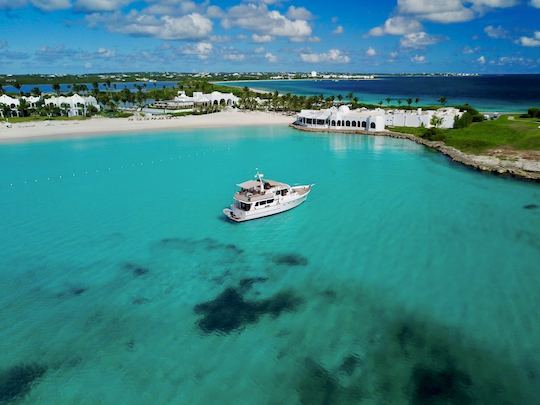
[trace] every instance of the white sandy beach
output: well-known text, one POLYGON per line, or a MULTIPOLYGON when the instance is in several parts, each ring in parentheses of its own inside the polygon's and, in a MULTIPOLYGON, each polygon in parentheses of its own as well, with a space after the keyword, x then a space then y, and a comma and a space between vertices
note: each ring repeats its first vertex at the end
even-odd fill
POLYGON ((293 117, 275 113, 261 112, 224 111, 217 113, 205 115, 176 117, 168 119, 158 118, 151 119, 103 118, 94 118, 86 120, 60 121, 42 121, 19 123, 13 123, 11 129, 0 123, 0 143, 8 143, 44 139, 63 138, 124 133, 131 133, 135 134, 140 132, 181 129, 233 127, 244 126, 254 126, 287 125, 294 121, 293 117))

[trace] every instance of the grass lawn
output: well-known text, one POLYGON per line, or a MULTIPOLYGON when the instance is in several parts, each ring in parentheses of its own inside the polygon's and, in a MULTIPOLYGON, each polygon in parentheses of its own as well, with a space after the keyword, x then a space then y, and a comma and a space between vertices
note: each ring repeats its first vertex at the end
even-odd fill
POLYGON ((30 117, 14 117, 7 119, 11 123, 20 123, 38 121, 56 121, 77 120, 84 120, 89 118, 83 116, 69 117, 64 116, 56 117, 33 116, 32 116, 28 116, 30 117))
MULTIPOLYGON (((494 149, 504 149, 540 151, 540 119, 521 118, 517 115, 505 115, 496 120, 473 123, 468 127, 461 129, 455 129, 441 130, 444 135, 445 143, 465 152, 475 153, 479 153, 494 149)), ((397 132, 407 133, 419 136, 423 133, 424 129, 420 128, 394 127, 390 129, 397 132)))

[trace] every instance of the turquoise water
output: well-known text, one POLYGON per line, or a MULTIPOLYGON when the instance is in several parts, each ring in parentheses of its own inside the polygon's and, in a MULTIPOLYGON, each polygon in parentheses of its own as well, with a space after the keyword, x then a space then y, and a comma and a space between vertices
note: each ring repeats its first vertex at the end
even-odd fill
POLYGON ((251 87, 268 91, 278 90, 281 94, 315 95, 334 96, 342 95, 346 102, 351 91, 362 102, 376 104, 382 101, 386 106, 386 97, 392 98, 391 104, 396 105, 398 99, 402 99, 402 105, 407 105, 406 98, 419 98, 418 106, 427 105, 439 105, 438 99, 442 96, 447 97, 449 105, 469 103, 481 111, 516 112, 525 112, 529 107, 540 106, 540 74, 516 74, 514 75, 485 75, 469 77, 415 76, 386 76, 371 80, 269 80, 238 82, 223 82, 223 84, 241 87, 251 87))
POLYGON ((540 395, 540 207, 539 185, 477 173, 452 163, 440 155, 408 141, 379 137, 307 134, 280 127, 188 131, 0 146, 0 242, 3 250, 0 259, 0 403, 41 404, 108 404, 233 403, 238 404, 399 403, 535 403, 540 395), (258 166, 268 177, 292 183, 317 183, 309 199, 303 206, 284 214, 242 224, 225 222, 220 210, 230 202, 236 183, 251 177, 258 166))

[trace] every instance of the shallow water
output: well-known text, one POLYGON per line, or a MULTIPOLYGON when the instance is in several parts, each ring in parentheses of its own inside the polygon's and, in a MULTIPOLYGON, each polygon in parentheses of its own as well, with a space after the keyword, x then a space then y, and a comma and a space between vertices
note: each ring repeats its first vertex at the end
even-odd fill
POLYGON ((304 134, 286 127, 205 130, 9 145, 0 147, 0 242, 3 249, 0 258, 0 403, 84 404, 143 403, 254 403, 430 403, 534 403, 540 395, 540 312, 540 187, 534 184, 482 174, 454 164, 442 156, 406 140, 359 136, 304 134), (317 183, 308 202, 291 212, 239 225, 224 221, 220 210, 230 202, 235 184, 251 177, 257 166, 272 178, 293 183, 317 183))

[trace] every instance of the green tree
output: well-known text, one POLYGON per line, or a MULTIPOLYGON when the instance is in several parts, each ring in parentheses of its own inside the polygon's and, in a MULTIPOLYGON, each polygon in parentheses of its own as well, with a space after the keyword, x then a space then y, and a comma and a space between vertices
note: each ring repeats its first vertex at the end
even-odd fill
POLYGON ((447 102, 448 101, 446 97, 443 96, 439 98, 438 101, 443 107, 447 102))
POLYGON ((415 103, 417 106, 420 101, 420 98, 416 97, 415 99, 415 103))
POLYGON ((385 97, 387 98, 385 99, 387 103, 388 107, 390 104, 390 102, 393 100, 389 97, 385 97))
POLYGON ((59 95, 60 91, 60 84, 58 83, 54 83, 52 87, 54 92, 58 95, 59 95))
POLYGON ((406 101, 409 107, 412 105, 413 101, 413 99, 411 98, 407 98, 406 101))
POLYGON ((19 82, 15 82, 14 85, 15 89, 16 88, 20 95, 22 95, 21 88, 22 87, 20 83, 19 82))
POLYGON ((433 115, 430 121, 430 123, 433 127, 438 128, 441 124, 442 126, 443 120, 442 118, 435 115, 433 115))
POLYGON ((41 94, 41 89, 40 91, 39 87, 35 87, 31 90, 31 94, 34 96, 39 97, 41 94))

